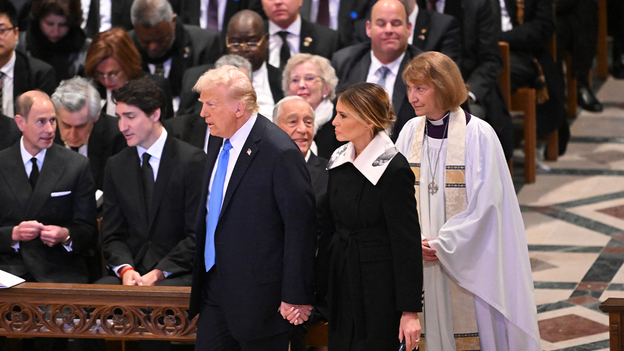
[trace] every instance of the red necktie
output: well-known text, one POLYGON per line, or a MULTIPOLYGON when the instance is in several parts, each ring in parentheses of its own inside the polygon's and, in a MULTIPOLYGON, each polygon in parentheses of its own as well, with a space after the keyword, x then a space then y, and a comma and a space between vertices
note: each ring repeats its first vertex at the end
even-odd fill
POLYGON ((429 0, 429 9, 437 12, 436 4, 437 0, 429 0))

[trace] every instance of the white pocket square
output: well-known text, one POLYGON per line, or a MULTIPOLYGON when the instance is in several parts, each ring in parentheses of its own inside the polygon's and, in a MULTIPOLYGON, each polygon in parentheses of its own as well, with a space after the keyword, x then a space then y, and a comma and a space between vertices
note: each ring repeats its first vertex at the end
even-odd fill
POLYGON ((71 191, 63 191, 59 192, 53 192, 51 193, 51 197, 58 197, 65 196, 71 194, 71 191))

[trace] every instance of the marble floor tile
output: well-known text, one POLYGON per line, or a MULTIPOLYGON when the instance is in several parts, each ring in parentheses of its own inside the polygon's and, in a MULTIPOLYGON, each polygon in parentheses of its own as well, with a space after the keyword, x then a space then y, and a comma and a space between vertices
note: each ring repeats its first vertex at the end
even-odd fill
POLYGON ((599 100, 603 103, 621 103, 623 99, 622 95, 622 91, 624 91, 624 80, 619 79, 615 79, 610 75, 603 83, 596 95, 599 100))
POLYGON ((553 170, 562 169, 568 169, 572 168, 579 169, 624 169, 624 144, 618 143, 599 142, 591 143, 578 143, 573 141, 569 143, 566 153, 556 161, 546 161, 545 164, 553 170))
POLYGON ((599 255, 594 253, 573 253, 551 252, 529 252, 530 258, 534 258, 548 263, 556 267, 554 268, 532 273, 534 281, 548 281, 571 282, 580 282, 595 262, 599 255))
POLYGON ((618 108, 610 108, 608 107, 604 109, 604 113, 599 116, 595 114, 589 115, 590 114, 579 115, 570 129, 572 135, 581 136, 612 137, 622 137, 621 133, 624 128, 624 118, 622 118, 624 111, 618 108))
POLYGON ((615 283, 624 284, 624 266, 622 266, 617 272, 614 276, 611 281, 611 283, 615 283))
POLYGON ((609 331, 609 327, 577 315, 567 315, 548 319, 540 320, 538 324, 541 338, 551 343, 557 343, 577 338, 581 336, 585 337, 602 333, 609 331))
POLYGON ((568 300, 571 295, 573 291, 572 289, 535 289, 535 299, 537 305, 541 305, 551 303, 555 303, 555 302, 568 300))
POLYGON ((577 214, 601 223, 621 229, 624 231, 624 218, 619 218, 603 211, 606 209, 620 207, 624 208, 624 198, 595 203, 566 209, 569 212, 577 214))
POLYGON ((569 176, 562 175, 558 176, 538 175, 536 183, 524 185, 518 194, 518 200, 521 205, 534 206, 547 206, 559 203, 583 199, 589 197, 608 194, 621 191, 624 191, 624 178, 612 176, 591 176, 587 177, 569 176))
MULTIPOLYGON (((523 212, 523 216, 527 238, 527 244, 532 245, 559 245, 582 246, 606 246, 611 239, 610 236, 598 233, 594 231, 557 219, 534 212, 523 212)), ((624 220, 621 225, 624 227, 624 220)))

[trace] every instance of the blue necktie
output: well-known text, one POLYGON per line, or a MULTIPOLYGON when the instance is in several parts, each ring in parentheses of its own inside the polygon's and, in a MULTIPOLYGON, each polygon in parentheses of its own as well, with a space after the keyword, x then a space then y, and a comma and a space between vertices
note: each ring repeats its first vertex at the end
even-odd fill
POLYGON ((381 66, 378 70, 381 76, 377 83, 379 85, 386 90, 386 78, 390 70, 387 66, 381 66))
POLYGON ((214 265, 215 263, 215 256, 214 235, 219 218, 222 204, 224 184, 225 178, 227 171, 229 159, 229 151, 232 147, 230 141, 226 140, 220 154, 217 167, 210 192, 210 197, 208 207, 208 212, 206 216, 206 240, 204 253, 205 265, 207 273, 214 265))

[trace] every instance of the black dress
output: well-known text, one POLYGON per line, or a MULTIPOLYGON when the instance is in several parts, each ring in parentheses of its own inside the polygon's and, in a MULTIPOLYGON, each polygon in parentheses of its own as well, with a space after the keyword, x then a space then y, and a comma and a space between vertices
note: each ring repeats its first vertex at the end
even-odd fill
POLYGON ((404 156, 397 153, 375 186, 350 162, 329 170, 328 198, 336 229, 330 245, 329 300, 330 310, 329 351, 367 350, 376 351, 397 350, 400 318, 403 311, 421 312, 422 266, 421 239, 414 190, 415 177, 404 156))

